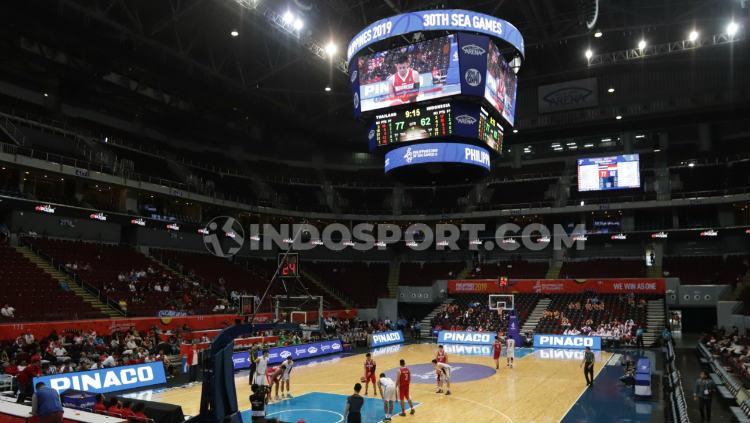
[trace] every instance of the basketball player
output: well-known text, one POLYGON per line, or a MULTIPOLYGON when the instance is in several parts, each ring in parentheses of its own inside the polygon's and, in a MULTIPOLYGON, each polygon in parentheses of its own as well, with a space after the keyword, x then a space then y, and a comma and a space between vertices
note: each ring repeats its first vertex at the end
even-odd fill
MULTIPOLYGON (((366 353, 366 359, 364 364, 365 372, 364 378, 365 388, 365 396, 369 395, 368 394, 369 383, 372 382, 374 391, 374 395, 377 395, 379 390, 379 384, 376 383, 376 362, 371 357, 371 353, 366 353)), ((382 396, 382 389, 379 394, 382 396)))
POLYGON ((393 411, 394 402, 396 401, 397 393, 396 394, 397 388, 395 382, 386 376, 385 373, 381 373, 379 377, 379 382, 378 384, 380 388, 381 396, 383 400, 385 417, 384 422, 390 422, 393 411))
MULTIPOLYGON (((261 356, 255 359, 255 369, 254 384, 256 384, 264 390, 268 385, 267 371, 268 363, 268 357, 269 353, 268 349, 264 349, 261 356)), ((267 392, 268 399, 270 399, 270 388, 267 392)))
POLYGON ((437 362, 447 364, 448 362, 448 358, 443 345, 438 345, 438 350, 436 354, 436 358, 437 362))
POLYGON ((395 65, 397 71, 387 78, 390 96, 394 99, 391 105, 395 105, 408 103, 416 101, 420 85, 420 77, 419 72, 414 69, 410 66, 410 61, 408 55, 404 54, 397 57, 395 65))
POLYGON ((281 378, 281 397, 292 398, 290 387, 290 374, 294 365, 292 357, 290 355, 282 364, 282 366, 286 366, 281 378), (286 389, 286 397, 284 392, 286 389))
POLYGON ((493 345, 493 359, 496 365, 496 370, 499 370, 499 361, 501 356, 502 344, 501 340, 499 336, 495 336, 495 339, 493 345))
POLYGON ((435 359, 433 359, 432 362, 436 372, 438 376, 438 389, 436 393, 442 393, 442 384, 444 383, 446 386, 446 395, 450 395, 450 375, 452 367, 448 364, 439 362, 435 359))
POLYGON ((410 414, 415 414, 414 406, 410 397, 409 391, 410 381, 411 379, 410 370, 405 364, 405 359, 400 359, 400 365, 398 383, 398 396, 400 401, 401 407, 401 411, 400 416, 406 416, 405 411, 405 405, 404 400, 407 400, 411 410, 410 414))
POLYGON ((269 389, 269 400, 270 398, 270 392, 275 388, 275 396, 274 400, 279 402, 279 386, 281 383, 281 378, 284 373, 286 369, 285 365, 283 364, 278 367, 274 369, 269 373, 268 377, 269 385, 271 389, 269 389))
POLYGON ((506 345, 506 357, 507 365, 509 368, 513 368, 515 351, 515 340, 512 336, 508 336, 507 338, 506 345))

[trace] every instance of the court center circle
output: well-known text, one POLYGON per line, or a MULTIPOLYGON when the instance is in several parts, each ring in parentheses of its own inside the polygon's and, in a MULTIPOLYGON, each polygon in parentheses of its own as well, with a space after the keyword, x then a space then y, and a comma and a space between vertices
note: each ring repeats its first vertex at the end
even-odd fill
MULTIPOLYGON (((490 377, 496 374, 496 370, 489 366, 467 363, 449 363, 452 368, 450 379, 451 383, 458 382, 467 382, 479 380, 490 377)), ((416 384, 436 384, 436 373, 431 363, 407 365, 411 373, 411 383, 416 384)), ((399 368, 395 368, 385 371, 386 375, 393 380, 397 380, 398 376, 399 368)))

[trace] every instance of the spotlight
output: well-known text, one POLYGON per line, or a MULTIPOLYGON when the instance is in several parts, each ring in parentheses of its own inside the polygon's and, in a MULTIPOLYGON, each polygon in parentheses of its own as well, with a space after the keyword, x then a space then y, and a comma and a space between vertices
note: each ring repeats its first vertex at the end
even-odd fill
POLYGON ((329 86, 326 86, 324 90, 327 92, 329 92, 333 89, 329 86))
POLYGON ((739 25, 733 21, 727 25, 726 30, 727 35, 732 36, 733 36, 737 33, 739 29, 739 25))
POLYGON ((298 31, 302 29, 304 25, 304 23, 301 19, 297 18, 294 22, 293 27, 296 31, 298 31))
POLYGON ((617 120, 621 120, 622 118, 622 116, 621 115, 617 115, 616 118, 617 120))
POLYGON ((513 129, 513 133, 518 133, 518 130, 517 129, 513 129))
POLYGON ((597 30, 594 34, 594 37, 596 38, 600 38, 604 35, 603 34, 601 30, 597 30))
POLYGON ((326 54, 330 57, 333 57, 336 53, 338 48, 336 44, 331 41, 325 46, 325 50, 326 54))
POLYGON ((609 88, 608 88, 607 92, 609 93, 613 93, 615 92, 615 88, 611 87, 609 88))
POLYGON ((49 96, 48 93, 44 92, 43 95, 44 97, 48 97, 49 96))
POLYGON ((647 43, 646 43, 645 39, 641 39, 638 44, 638 49, 642 50, 646 47, 647 43))
POLYGON ((235 29, 231 31, 230 34, 233 37, 237 37, 239 36, 239 32, 235 29))
POLYGON ((585 55, 586 59, 591 59, 591 58, 593 55, 593 53, 591 49, 587 49, 585 52, 585 55))
POLYGON ((282 18, 284 23, 289 24, 293 22, 295 18, 293 13, 290 11, 286 11, 282 18))
POLYGON ((697 40, 699 36, 699 34, 696 30, 692 30, 689 34, 688 39, 689 41, 693 42, 697 40))

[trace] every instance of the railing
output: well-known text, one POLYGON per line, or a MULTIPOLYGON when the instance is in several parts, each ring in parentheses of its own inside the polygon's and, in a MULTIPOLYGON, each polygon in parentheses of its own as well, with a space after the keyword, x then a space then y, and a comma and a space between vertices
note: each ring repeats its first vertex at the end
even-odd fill
POLYGON ((25 136, 10 120, 7 116, 0 116, 0 123, 5 129, 13 140, 20 145, 25 145, 25 136))
POLYGON ((665 370, 667 387, 669 392, 670 415, 667 421, 677 423, 688 423, 690 422, 687 410, 688 408, 684 393, 681 376, 675 365, 675 355, 671 338, 666 342, 665 349, 665 362, 666 366, 665 370))

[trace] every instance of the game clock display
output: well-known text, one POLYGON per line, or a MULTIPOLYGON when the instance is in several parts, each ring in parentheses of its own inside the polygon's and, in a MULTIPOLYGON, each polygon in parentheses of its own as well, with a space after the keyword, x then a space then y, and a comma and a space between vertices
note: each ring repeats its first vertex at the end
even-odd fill
POLYGON ((478 121, 479 131, 479 138, 483 141, 493 150, 500 153, 502 149, 504 133, 502 127, 497 119, 489 114, 485 109, 480 107, 479 122, 478 121))
POLYGON ((453 134, 451 106, 448 102, 434 105, 410 108, 381 114, 376 116, 374 134, 378 146, 383 146, 395 143, 413 141, 435 137, 449 136, 453 134))

